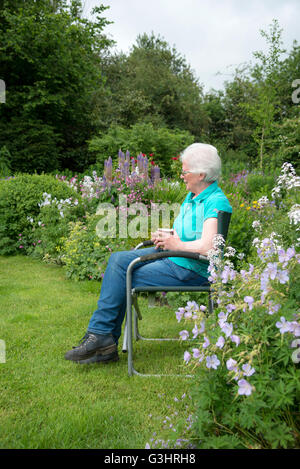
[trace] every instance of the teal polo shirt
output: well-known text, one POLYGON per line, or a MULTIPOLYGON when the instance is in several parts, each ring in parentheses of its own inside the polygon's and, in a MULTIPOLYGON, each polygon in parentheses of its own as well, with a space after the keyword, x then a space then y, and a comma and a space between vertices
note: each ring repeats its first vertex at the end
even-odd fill
MULTIPOLYGON (((217 218, 218 214, 218 211, 224 211, 232 213, 232 208, 227 198, 218 184, 216 180, 195 198, 193 193, 189 192, 186 198, 181 206, 179 214, 175 220, 173 227, 182 241, 193 241, 201 238, 202 234, 204 221, 209 218, 217 218)), ((192 259, 171 257, 169 259, 176 264, 183 267, 196 272, 202 276, 208 278, 209 274, 207 270, 207 264, 192 259)))

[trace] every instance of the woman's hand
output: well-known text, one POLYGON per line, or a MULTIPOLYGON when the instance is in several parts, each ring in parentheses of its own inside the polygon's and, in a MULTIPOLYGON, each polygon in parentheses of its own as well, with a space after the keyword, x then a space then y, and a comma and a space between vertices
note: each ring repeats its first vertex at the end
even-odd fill
POLYGON ((164 250, 182 250, 182 245, 183 243, 180 239, 176 232, 173 234, 169 232, 159 231, 159 230, 154 233, 151 233, 151 239, 153 242, 156 248, 160 248, 164 250))

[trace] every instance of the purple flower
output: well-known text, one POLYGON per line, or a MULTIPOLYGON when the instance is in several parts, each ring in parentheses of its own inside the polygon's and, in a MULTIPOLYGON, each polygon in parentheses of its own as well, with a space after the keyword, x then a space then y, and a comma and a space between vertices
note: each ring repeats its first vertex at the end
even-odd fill
POLYGON ((291 332, 292 327, 290 322, 288 321, 283 317, 281 317, 281 323, 280 321, 276 322, 276 327, 280 329, 280 333, 283 334, 287 332, 291 332))
POLYGON ((281 305, 280 304, 276 304, 276 306, 272 300, 270 301, 269 302, 269 307, 268 314, 272 315, 277 312, 278 312, 279 308, 280 310, 281 305))
POLYGON ((292 248, 288 248, 286 252, 282 249, 279 250, 278 253, 279 262, 284 263, 289 261, 295 254, 295 250, 292 246, 292 248))
POLYGON ((217 343, 216 341, 216 346, 220 348, 224 348, 223 347, 225 343, 225 340, 223 336, 220 336, 218 339, 217 343))
POLYGON ((237 369, 237 363, 233 358, 232 360, 231 358, 227 360, 226 365, 227 369, 230 371, 237 371, 238 367, 237 369))
POLYGON ((210 345, 210 341, 209 340, 205 335, 204 339, 203 348, 206 348, 210 345))
POLYGON ((188 301, 186 306, 185 309, 187 312, 194 311, 199 311, 199 305, 194 301, 188 301))
POLYGON ((295 321, 292 321, 290 324, 290 332, 292 332, 293 333, 295 337, 299 337, 300 335, 300 324, 295 321))
POLYGON ((221 328, 222 331, 226 336, 227 337, 231 336, 233 330, 233 326, 232 323, 229 323, 225 322, 221 328))
POLYGON ((204 357, 203 353, 201 353, 199 349, 195 348, 193 348, 193 356, 195 359, 199 359, 199 363, 200 362, 202 361, 204 357))
POLYGON ((186 364, 190 361, 191 357, 191 354, 187 351, 185 351, 184 354, 184 360, 186 364))
POLYGON ((177 312, 175 313, 176 315, 177 321, 180 322, 183 316, 185 309, 183 308, 179 308, 177 312))
POLYGON ((248 377, 254 374, 255 372, 255 368, 251 367, 251 365, 249 364, 244 364, 243 366, 242 364, 243 374, 244 376, 248 376, 248 377))
POLYGON ((218 322, 221 328, 222 328, 222 327, 226 321, 228 316, 228 313, 225 314, 224 312, 220 312, 218 315, 219 320, 218 322))
POLYGON ((236 335, 231 335, 230 338, 236 345, 237 347, 240 343, 240 338, 236 335))
POLYGON ((278 270, 277 274, 277 278, 281 284, 284 284, 288 282, 289 280, 289 278, 288 271, 284 270, 278 270))
POLYGON ((208 356, 206 359, 206 364, 207 368, 210 368, 217 369, 217 368, 220 364, 220 362, 215 354, 211 356, 208 356))
POLYGON ((193 339, 195 339, 198 335, 200 331, 199 330, 197 325, 196 324, 192 330, 193 335, 193 339))
POLYGON ((248 304, 249 308, 249 310, 252 310, 253 306, 253 304, 254 300, 252 296, 245 296, 244 299, 244 301, 248 304))
POLYGON ((186 330, 182 330, 184 331, 180 331, 179 335, 180 335, 182 340, 187 340, 189 337, 189 332, 186 330))
POLYGON ((228 304, 226 307, 226 309, 228 312, 229 313, 236 309, 236 306, 232 304, 228 304))
POLYGON ((277 263, 269 263, 267 264, 267 268, 266 270, 270 278, 273 280, 276 278, 277 270, 277 263))
POLYGON ((238 381, 238 387, 239 385, 238 394, 241 395, 245 395, 249 396, 252 392, 253 387, 244 379, 242 379, 238 381))

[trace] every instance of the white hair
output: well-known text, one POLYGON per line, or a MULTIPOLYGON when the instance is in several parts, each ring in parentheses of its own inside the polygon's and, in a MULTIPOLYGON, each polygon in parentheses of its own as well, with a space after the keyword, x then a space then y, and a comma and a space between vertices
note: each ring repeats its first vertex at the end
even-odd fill
POLYGON ((202 143, 194 143, 187 147, 182 153, 179 160, 188 162, 190 170, 194 173, 203 173, 206 175, 204 181, 208 182, 212 182, 217 180, 221 173, 221 160, 215 147, 211 145, 202 143))

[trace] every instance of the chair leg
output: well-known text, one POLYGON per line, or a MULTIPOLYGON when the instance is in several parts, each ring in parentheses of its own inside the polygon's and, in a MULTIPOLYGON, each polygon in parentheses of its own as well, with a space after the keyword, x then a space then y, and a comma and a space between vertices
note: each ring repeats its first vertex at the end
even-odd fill
POLYGON ((213 292, 209 291, 209 305, 208 303, 209 309, 209 313, 212 314, 214 309, 214 303, 212 295, 212 293, 213 292))

